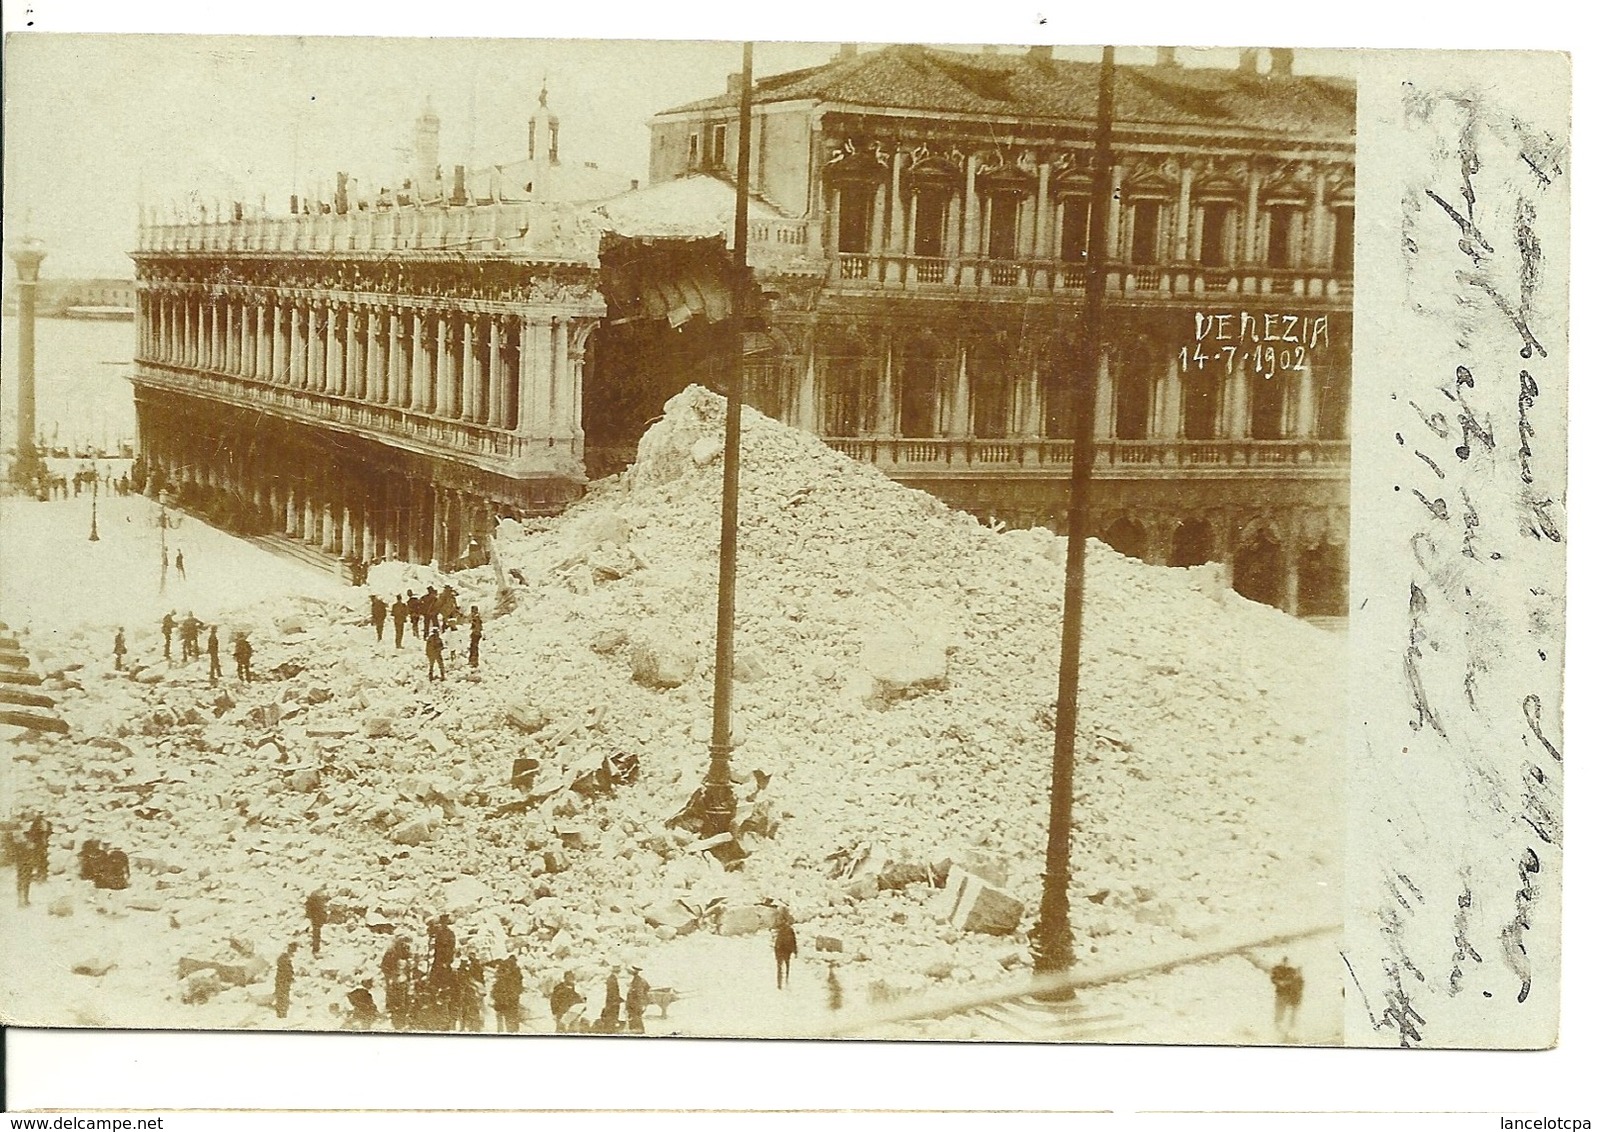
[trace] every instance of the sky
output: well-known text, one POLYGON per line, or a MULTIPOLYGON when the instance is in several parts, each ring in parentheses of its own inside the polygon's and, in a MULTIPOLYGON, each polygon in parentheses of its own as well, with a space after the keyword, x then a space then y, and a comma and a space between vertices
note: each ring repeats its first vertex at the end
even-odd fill
MULTIPOLYGON (((429 38, 51 34, 10 35, 5 60, 5 217, 11 238, 24 228, 47 243, 44 276, 132 276, 130 249, 141 203, 167 205, 193 194, 207 205, 238 200, 286 212, 290 193, 326 191, 337 171, 348 171, 369 188, 395 183, 418 114, 430 102, 441 120, 441 164, 478 166, 526 157, 527 125, 544 81, 551 110, 560 117, 563 161, 594 161, 603 168, 645 182, 650 115, 724 90, 728 75, 740 68, 739 44, 731 42, 429 38)), ((754 51, 758 76, 826 62, 839 43, 763 42, 754 51)), ((1299 73, 1352 74, 1352 60, 1341 51, 1299 51, 1299 73)), ((1181 51, 1181 60, 1192 65, 1233 65, 1238 55, 1230 50, 1181 51)), ((1096 58, 1099 48, 1058 48, 1062 57, 1096 58)), ((1120 58, 1149 62, 1150 49, 1127 49, 1120 58)))

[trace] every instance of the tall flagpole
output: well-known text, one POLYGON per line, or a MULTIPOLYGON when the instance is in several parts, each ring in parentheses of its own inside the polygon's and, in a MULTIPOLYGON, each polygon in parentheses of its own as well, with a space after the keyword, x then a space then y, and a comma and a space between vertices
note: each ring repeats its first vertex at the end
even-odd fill
MULTIPOLYGON (((1074 962, 1068 898, 1074 769, 1083 618, 1086 544, 1089 522, 1089 488, 1094 457, 1095 401, 1103 331, 1103 314, 1111 187, 1114 48, 1103 48, 1100 73, 1085 301, 1072 402, 1075 408, 1068 522, 1068 543, 1046 860, 1039 920, 1031 935, 1036 976, 1059 976, 1074 962)), ((1042 997, 1072 998, 1071 987, 1043 990, 1042 997)))
POLYGON ((729 351, 724 442, 715 675, 709 768, 703 785, 702 836, 707 837, 730 832, 735 805, 730 775, 730 753, 732 749, 733 642, 737 548, 740 429, 743 395, 743 307, 748 284, 747 245, 749 194, 753 44, 744 43, 740 103, 733 260, 730 272, 729 351))

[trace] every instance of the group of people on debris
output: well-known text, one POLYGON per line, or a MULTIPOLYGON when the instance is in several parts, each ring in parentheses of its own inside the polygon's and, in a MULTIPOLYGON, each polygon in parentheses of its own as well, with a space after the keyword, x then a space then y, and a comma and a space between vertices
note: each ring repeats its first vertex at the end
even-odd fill
MULTIPOLYGON (((382 1013, 374 996, 374 979, 367 978, 347 994, 349 1028, 371 1031, 386 1013, 394 1031, 483 1031, 486 999, 495 1014, 497 1033, 519 1033, 523 1019, 524 974, 515 955, 486 963, 460 951, 450 915, 443 912, 428 922, 426 955, 414 952, 409 935, 397 935, 378 963, 384 998, 382 1013)), ((546 998, 556 1033, 645 1033, 644 1013, 651 1000, 651 988, 638 966, 630 966, 626 986, 623 963, 612 966, 607 979, 601 1011, 593 1021, 586 1019, 586 999, 578 989, 575 972, 568 970, 546 998)), ((292 939, 277 958, 273 1006, 279 1019, 288 1015, 295 976, 295 958, 300 942, 292 939)), ((310 929, 310 946, 313 956, 320 955, 323 931, 331 916, 328 891, 320 888, 307 897, 305 910, 310 929)))
MULTIPOLYGON (((163 658, 173 664, 172 644, 175 633, 179 638, 181 654, 180 663, 187 664, 205 654, 209 663, 208 679, 214 684, 222 677, 218 625, 201 622, 190 610, 181 621, 171 609, 162 619, 160 628, 163 640, 163 658), (205 642, 201 642, 202 629, 207 631, 205 642)), ((249 684, 254 679, 251 666, 254 650, 246 633, 235 633, 232 649, 237 679, 249 684)), ((125 630, 120 627, 115 632, 112 649, 115 670, 122 671, 129 651, 125 630)))
MULTIPOLYGON (((404 597, 397 594, 392 605, 376 593, 370 596, 370 618, 378 642, 383 643, 387 625, 393 625, 394 647, 401 649, 408 626, 414 639, 424 639, 429 681, 446 679, 444 633, 458 629, 464 620, 455 589, 447 584, 441 591, 430 585, 422 596, 410 589, 404 597)), ((474 604, 467 613, 468 645, 467 664, 474 669, 478 668, 483 634, 483 620, 478 607, 474 604)))
MULTIPOLYGON (((40 813, 35 813, 25 828, 7 831, 5 851, 15 868, 18 907, 30 907, 32 886, 47 881, 50 871, 50 843, 54 830, 53 824, 40 813)), ((91 881, 100 889, 127 889, 130 877, 130 862, 126 852, 96 839, 87 839, 78 851, 80 877, 91 881)))

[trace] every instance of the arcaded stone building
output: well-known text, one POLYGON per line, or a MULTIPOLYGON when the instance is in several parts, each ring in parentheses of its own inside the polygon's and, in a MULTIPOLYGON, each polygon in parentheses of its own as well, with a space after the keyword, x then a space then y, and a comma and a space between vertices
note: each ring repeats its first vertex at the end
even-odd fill
POLYGON ((136 251, 138 338, 133 372, 140 450, 151 477, 183 498, 225 504, 227 525, 287 536, 330 554, 367 561, 387 556, 452 565, 502 515, 554 514, 581 493, 585 480, 581 415, 585 343, 606 312, 597 287, 596 233, 575 181, 559 174, 555 124, 542 95, 530 126, 530 158, 477 176, 484 196, 467 195, 470 176, 438 176, 438 119, 428 110, 416 122, 417 173, 366 196, 352 192, 343 176, 331 200, 297 201, 287 216, 229 214, 142 222, 136 251))
MULTIPOLYGON (((1055 59, 1048 48, 1007 55, 901 46, 860 54, 848 47, 826 66, 759 79, 755 88, 751 169, 762 215, 752 228, 753 261, 771 301, 768 340, 747 350, 750 396, 765 410, 957 506, 1010 524, 1063 523, 1075 406, 1067 392, 1083 300, 1098 65, 1055 59)), ((1239 69, 1189 68, 1161 50, 1154 65, 1119 65, 1115 85, 1113 200, 1109 215, 1108 348, 1101 360, 1096 408, 1095 530, 1115 548, 1164 564, 1224 563, 1240 593, 1302 613, 1345 613, 1356 89, 1349 81, 1297 75, 1290 51, 1243 52, 1239 69)), ((653 121, 650 180, 733 178, 739 103, 732 82, 727 92, 661 113, 653 121)), ((625 380, 641 354, 603 329, 596 381, 625 380)))

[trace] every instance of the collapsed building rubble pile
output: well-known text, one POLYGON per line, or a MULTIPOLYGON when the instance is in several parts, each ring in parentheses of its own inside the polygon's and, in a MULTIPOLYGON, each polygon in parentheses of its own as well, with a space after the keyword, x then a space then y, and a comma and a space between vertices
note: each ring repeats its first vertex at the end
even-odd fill
MULTIPOLYGON (((257 643, 258 684, 208 687, 201 667, 113 674, 82 663, 86 639, 55 643, 56 685, 79 740, 35 739, 27 752, 32 803, 51 809, 63 834, 127 845, 199 990, 172 985, 169 1001, 230 1003, 263 990, 207 975, 299 929, 303 895, 322 884, 333 894, 333 924, 314 970, 331 1000, 374 971, 387 935, 449 909, 467 949, 489 960, 516 950, 543 979, 634 955, 699 931, 758 932, 772 923, 771 901, 793 910, 803 953, 838 958, 871 993, 888 998, 929 982, 989 979, 1026 964, 1043 854, 1061 612, 1063 541, 1043 530, 998 532, 752 411, 743 420, 734 761, 742 864, 727 871, 697 830, 666 824, 689 802, 706 766, 712 681, 723 399, 694 386, 672 399, 627 472, 598 484, 565 515, 498 538, 502 563, 519 583, 515 610, 488 621, 481 678, 464 679, 465 633, 453 642, 446 685, 425 682, 420 648, 375 642, 363 603, 254 610, 239 618, 257 643)), ((1294 919, 1339 918, 1343 710, 1339 639, 1231 593, 1216 568, 1156 569, 1093 544, 1089 556, 1072 893, 1079 956, 1125 958, 1294 919)), ((464 608, 496 609, 496 577, 488 567, 450 576, 464 608)), ((378 594, 430 584, 427 571, 395 567, 375 580, 378 594)))

